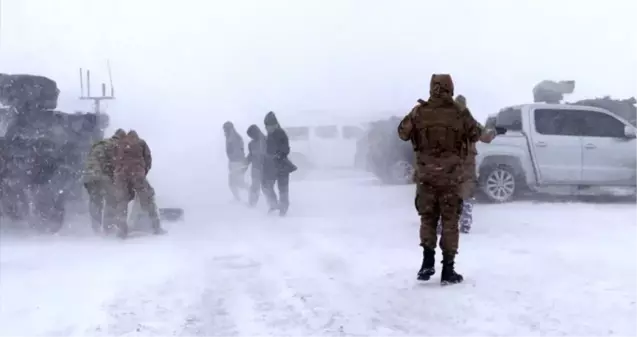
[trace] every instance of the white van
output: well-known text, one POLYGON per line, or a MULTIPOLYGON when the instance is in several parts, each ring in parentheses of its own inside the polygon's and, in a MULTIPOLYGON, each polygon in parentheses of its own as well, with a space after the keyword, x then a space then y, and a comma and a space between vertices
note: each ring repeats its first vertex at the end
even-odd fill
POLYGON ((352 169, 355 167, 356 145, 357 141, 365 134, 366 126, 364 123, 352 123, 350 124, 327 124, 311 126, 296 125, 292 126, 284 126, 290 142, 291 151, 289 158, 301 169, 328 169, 345 168, 352 169))

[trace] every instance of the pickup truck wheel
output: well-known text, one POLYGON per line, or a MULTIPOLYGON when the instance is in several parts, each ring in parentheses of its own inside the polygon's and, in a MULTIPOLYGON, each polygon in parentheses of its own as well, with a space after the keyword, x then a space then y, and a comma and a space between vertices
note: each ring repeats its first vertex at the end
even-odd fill
POLYGON ((516 179, 512 169, 506 166, 498 166, 488 170, 481 182, 482 191, 488 199, 492 202, 502 203, 510 201, 513 199, 516 193, 516 179))

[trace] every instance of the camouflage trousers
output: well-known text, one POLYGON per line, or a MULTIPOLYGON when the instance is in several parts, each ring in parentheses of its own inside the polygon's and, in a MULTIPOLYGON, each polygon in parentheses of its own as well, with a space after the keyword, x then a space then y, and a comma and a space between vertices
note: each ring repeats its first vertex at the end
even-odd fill
POLYGON ((418 183, 415 201, 416 208, 421 219, 420 232, 420 245, 425 248, 432 249, 436 249, 437 239, 437 234, 436 229, 440 218, 442 228, 440 240, 440 244, 443 254, 455 256, 458 252, 459 236, 458 222, 462 208, 462 200, 460 195, 459 186, 438 186, 430 184, 418 183))
POLYGON ((114 213, 111 211, 107 211, 106 208, 114 206, 114 187, 112 181, 109 179, 96 179, 94 180, 85 182, 84 185, 89 196, 89 212, 91 219, 91 224, 94 231, 99 232, 102 230, 106 231, 108 226, 112 225, 112 219, 108 218, 114 213))
POLYGON ((462 210, 459 223, 460 231, 464 233, 469 233, 471 229, 473 220, 473 207, 476 199, 472 197, 463 201, 462 210))
MULTIPOLYGON (((459 228, 462 233, 469 233, 471 229, 473 220, 472 214, 473 212, 473 207, 475 202, 475 198, 471 196, 471 198, 464 200, 462 204, 462 210, 459 222, 459 228)), ((442 228, 441 221, 439 221, 437 227, 437 233, 439 236, 442 232, 442 228)))
POLYGON ((135 195, 139 198, 140 205, 143 211, 147 212, 152 222, 153 229, 157 230, 160 229, 160 221, 157 207, 155 201, 155 191, 146 178, 145 174, 135 173, 124 173, 116 174, 114 179, 115 195, 115 224, 119 231, 119 235, 123 237, 127 236, 129 230, 127 221, 128 215, 128 206, 130 201, 134 199, 135 195))

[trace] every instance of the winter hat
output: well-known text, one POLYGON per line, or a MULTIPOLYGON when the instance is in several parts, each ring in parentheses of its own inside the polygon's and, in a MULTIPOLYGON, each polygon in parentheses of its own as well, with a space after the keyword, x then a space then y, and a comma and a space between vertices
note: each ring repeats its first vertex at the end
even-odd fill
POLYGON ((266 126, 270 126, 279 124, 274 112, 271 111, 267 113, 264 119, 264 123, 266 126))
POLYGON ((126 136, 128 134, 122 129, 120 128, 116 130, 113 136, 113 138, 121 138, 126 136))
POLYGON ((260 138, 264 136, 262 132, 257 125, 253 124, 249 126, 249 127, 247 130, 247 134, 250 138, 255 139, 256 139, 260 138))

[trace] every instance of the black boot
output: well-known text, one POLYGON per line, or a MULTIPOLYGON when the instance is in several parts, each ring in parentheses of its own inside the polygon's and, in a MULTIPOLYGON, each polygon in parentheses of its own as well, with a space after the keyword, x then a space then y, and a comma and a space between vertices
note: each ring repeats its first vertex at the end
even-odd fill
POLYGON ((424 248, 423 253, 423 261, 420 270, 418 271, 417 278, 419 280, 425 281, 429 280, 431 276, 435 275, 435 250, 424 248))
POLYGON ((463 276, 457 273, 454 269, 454 255, 443 255, 443 260, 442 262, 443 266, 441 276, 441 285, 445 285, 461 283, 463 280, 463 276))

